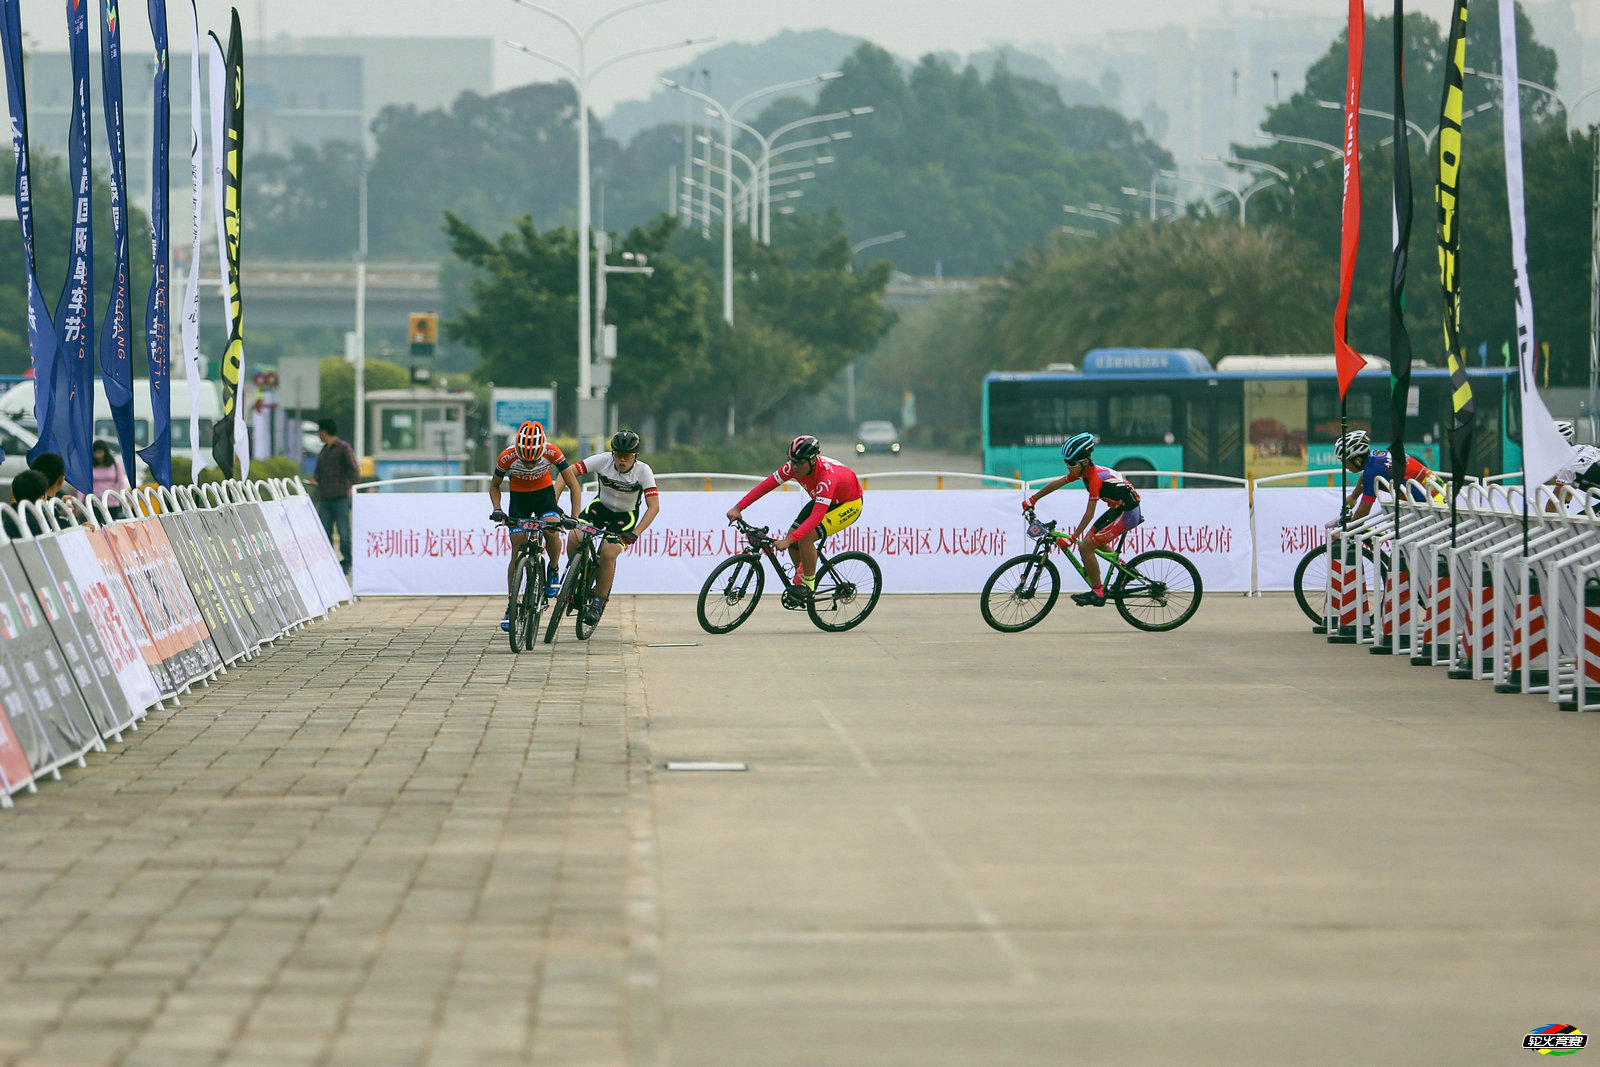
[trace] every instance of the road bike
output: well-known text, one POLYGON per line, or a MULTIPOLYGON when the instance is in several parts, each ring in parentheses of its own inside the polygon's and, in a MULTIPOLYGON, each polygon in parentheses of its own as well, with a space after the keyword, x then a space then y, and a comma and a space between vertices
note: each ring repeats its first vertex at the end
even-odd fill
POLYGON ((564 516, 553 525, 568 530, 577 530, 580 535, 577 547, 569 558, 565 574, 553 603, 544 638, 546 643, 553 643, 562 621, 568 613, 576 614, 575 633, 578 640, 586 640, 593 634, 599 618, 589 619, 588 610, 600 564, 598 544, 604 542, 623 544, 628 543, 621 535, 574 518, 564 516))
POLYGON ((532 648, 537 638, 539 621, 547 602, 546 579, 546 559, 542 535, 547 523, 539 519, 510 519, 502 523, 511 530, 528 534, 527 540, 515 550, 512 562, 513 580, 507 608, 510 623, 509 637, 512 653, 532 648))
MULTIPOLYGON (((1123 561, 1121 554, 1125 533, 1114 548, 1095 548, 1105 567, 1105 597, 1134 628, 1156 632, 1172 631, 1192 618, 1201 603, 1204 588, 1197 568, 1184 555, 1164 550, 1150 550, 1123 561)), ((1003 633, 1021 632, 1039 623, 1054 606, 1060 591, 1060 573, 1050 556, 1056 547, 1087 582, 1086 570, 1074 551, 1075 538, 1057 531, 1056 521, 1042 522, 1029 509, 1027 535, 1036 541, 1032 551, 1004 561, 987 580, 979 601, 984 622, 1003 633)))
POLYGON ((699 594, 697 613, 701 627, 711 634, 725 634, 740 626, 753 612, 764 588, 763 556, 774 567, 783 589, 782 606, 790 610, 805 610, 816 626, 827 631, 847 631, 864 621, 876 605, 882 589, 881 568, 868 554, 849 550, 830 557, 823 551, 825 535, 818 536, 816 585, 813 590, 793 585, 767 527, 755 527, 738 518, 729 522, 748 540, 748 548, 720 562, 708 576, 699 594))

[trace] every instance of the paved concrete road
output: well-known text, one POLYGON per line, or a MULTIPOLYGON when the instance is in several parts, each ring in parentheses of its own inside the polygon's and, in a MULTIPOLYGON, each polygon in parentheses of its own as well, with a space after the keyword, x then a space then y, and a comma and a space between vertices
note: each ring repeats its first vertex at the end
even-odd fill
POLYGON ((152 719, 133 740, 0 815, 0 1063, 899 1065, 1521 1063, 1520 1036, 1542 1022, 1595 1029, 1600 721, 1310 638, 1289 599, 1216 596, 1177 634, 1138 635, 1112 613, 1061 606, 1038 630, 1006 637, 984 629, 971 598, 888 598, 858 632, 825 635, 768 599, 744 629, 717 639, 698 630, 688 598, 619 600, 593 640, 510 656, 491 600, 364 600, 152 719), (663 771, 675 760, 745 761, 746 773, 663 771))

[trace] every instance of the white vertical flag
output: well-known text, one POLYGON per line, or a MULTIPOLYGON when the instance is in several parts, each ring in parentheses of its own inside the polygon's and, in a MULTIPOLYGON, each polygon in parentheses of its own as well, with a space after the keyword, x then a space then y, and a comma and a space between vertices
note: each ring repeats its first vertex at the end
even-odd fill
POLYGON ((192 240, 182 319, 183 366, 189 401, 191 484, 197 484, 204 462, 200 424, 200 394, 205 388, 199 340, 199 291, 203 203, 202 96, 200 66, 200 41, 197 10, 191 0, 191 22, 192 34, 190 84, 191 102, 192 240))
POLYGON ((1518 353, 1522 403, 1523 472, 1526 486, 1545 484, 1568 460, 1573 449, 1556 429, 1552 418, 1536 386, 1534 315, 1527 263, 1525 205, 1521 143, 1520 94, 1515 17, 1515 0, 1500 0, 1499 21, 1502 56, 1502 115, 1513 270, 1518 353))

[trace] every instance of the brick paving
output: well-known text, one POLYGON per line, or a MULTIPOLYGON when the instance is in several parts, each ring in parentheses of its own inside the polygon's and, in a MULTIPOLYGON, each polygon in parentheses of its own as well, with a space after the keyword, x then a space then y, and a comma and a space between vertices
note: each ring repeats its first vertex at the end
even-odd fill
POLYGON ((1523 1033, 1552 1021, 1596 1029, 1599 854, 1589 843, 1600 814, 1600 720, 1312 638, 1291 599, 1208 596, 1195 620, 1173 635, 1136 634, 1113 613, 1061 606, 1034 631, 1002 636, 982 626, 972 597, 886 597, 860 630, 824 635, 768 597, 744 628, 720 638, 699 631, 690 597, 617 598, 594 638, 512 656, 498 627, 498 599, 366 599, 151 717, 139 732, 0 814, 0 1065, 548 1065, 552 1067, 1031 1067, 1060 1064, 1502 1063, 1516 1061, 1523 1033), (667 760, 744 761, 749 773, 666 774, 667 760))
POLYGON ((630 889, 636 916, 650 919, 649 877, 630 879, 630 856, 649 856, 648 839, 631 848, 628 714, 640 715, 631 607, 621 600, 587 645, 564 633, 554 646, 513 657, 497 625, 501 600, 364 599, 149 718, 139 732, 0 815, 0 1058, 6 1064, 607 1064, 651 1056, 648 1031, 629 1048, 630 987, 639 1018, 651 1018, 653 937, 628 938, 630 889))

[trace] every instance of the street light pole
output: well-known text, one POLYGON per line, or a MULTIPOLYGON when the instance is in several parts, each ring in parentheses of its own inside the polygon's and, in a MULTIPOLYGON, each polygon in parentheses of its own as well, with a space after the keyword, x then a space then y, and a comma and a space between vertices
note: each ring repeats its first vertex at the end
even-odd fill
POLYGON ((611 66, 630 58, 711 41, 711 37, 690 39, 629 51, 598 64, 591 70, 588 63, 588 47, 591 37, 599 27, 623 14, 665 0, 637 0, 606 12, 583 29, 566 16, 531 0, 513 0, 519 4, 554 19, 568 31, 577 47, 577 67, 515 42, 506 42, 510 47, 558 67, 573 79, 578 99, 578 153, 579 157, 578 220, 578 337, 579 375, 576 400, 577 416, 576 430, 581 446, 586 434, 594 435, 586 424, 593 421, 588 401, 592 400, 592 336, 590 328, 590 162, 587 100, 589 80, 611 66))
POLYGON ((1239 205, 1239 222, 1241 227, 1246 225, 1246 207, 1248 198, 1256 192, 1276 182, 1276 178, 1269 178, 1250 187, 1242 193, 1228 185, 1202 178, 1184 176, 1172 171, 1160 171, 1160 176, 1215 188, 1227 193, 1236 199, 1239 205))
MULTIPOLYGON (((808 86, 843 76, 838 70, 807 78, 773 85, 750 93, 736 101, 731 107, 726 107, 712 97, 665 77, 658 79, 666 86, 686 94, 714 108, 724 121, 724 179, 723 248, 724 258, 723 281, 723 309, 725 321, 731 325, 733 321, 732 231, 734 211, 732 191, 732 134, 734 115, 747 104, 765 95, 808 86)), ((657 2, 661 0, 640 0, 645 3, 657 2)), ((516 0, 524 4, 528 0, 516 0)))
POLYGON ((1151 201, 1150 212, 1150 221, 1156 221, 1156 201, 1160 201, 1174 205, 1180 208, 1185 204, 1180 198, 1157 192, 1153 189, 1148 191, 1139 189, 1135 187, 1128 186, 1121 188, 1121 192, 1125 195, 1133 197, 1145 197, 1151 201))
POLYGON ((359 228, 356 275, 355 344, 353 367, 355 404, 353 442, 358 464, 365 455, 365 346, 366 292, 368 245, 368 188, 366 163, 364 158, 358 180, 358 222, 359 228))
MULTIPOLYGON (((1581 103, 1590 96, 1600 93, 1600 83, 1585 89, 1569 99, 1551 87, 1519 77, 1517 81, 1519 85, 1548 95, 1562 107, 1568 124, 1572 122, 1574 112, 1581 103)), ((1466 66, 1463 72, 1498 82, 1504 80, 1500 74, 1476 69, 1466 66)))

